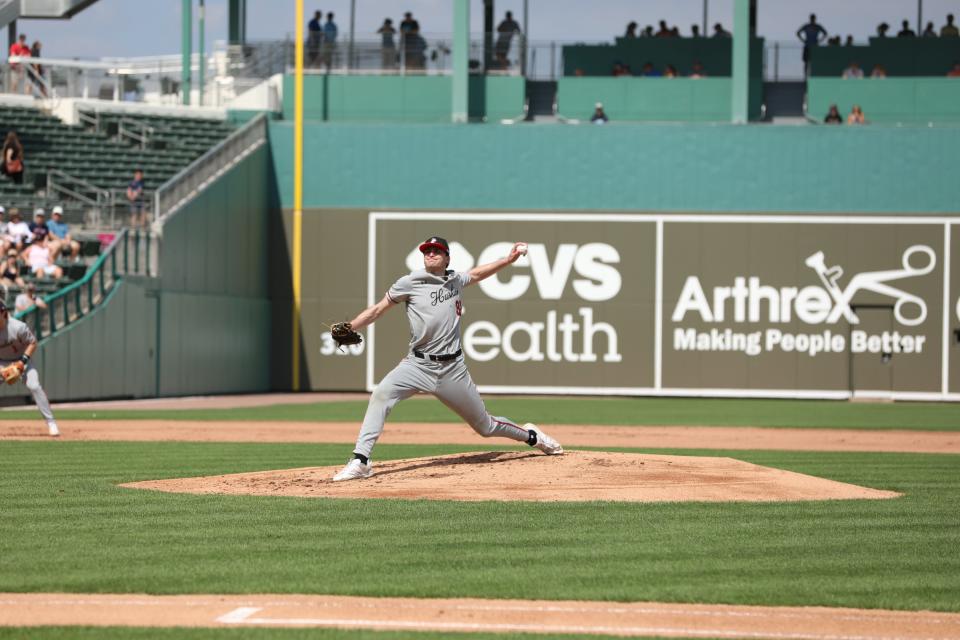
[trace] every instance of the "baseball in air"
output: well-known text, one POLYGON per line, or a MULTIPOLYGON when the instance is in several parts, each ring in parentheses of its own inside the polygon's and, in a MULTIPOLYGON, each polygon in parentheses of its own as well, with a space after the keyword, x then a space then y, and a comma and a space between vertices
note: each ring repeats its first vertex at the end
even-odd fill
POLYGON ((527 255, 528 247, 526 243, 518 243, 517 248, 518 253, 523 256, 527 255))

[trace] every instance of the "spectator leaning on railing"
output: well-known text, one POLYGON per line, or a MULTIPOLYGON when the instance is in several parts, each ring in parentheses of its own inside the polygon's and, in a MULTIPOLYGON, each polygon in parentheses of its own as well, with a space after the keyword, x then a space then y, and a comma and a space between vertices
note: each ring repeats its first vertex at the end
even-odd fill
POLYGON ((381 68, 385 70, 392 70, 396 68, 397 52, 394 37, 397 32, 392 23, 391 18, 386 18, 383 24, 376 32, 381 35, 381 57, 382 59, 381 68))
POLYGON ((847 125, 857 125, 866 123, 865 116, 860 106, 855 104, 847 118, 847 125))
POLYGON ((825 116, 824 121, 825 124, 842 124, 843 120, 841 115, 836 104, 832 104, 829 108, 828 114, 825 116))
POLYGON ((36 295, 36 287, 33 283, 29 283, 24 289, 15 299, 15 311, 18 313, 26 310, 34 306, 43 309, 49 308, 47 303, 41 298, 36 295))
POLYGON ((131 218, 130 223, 132 227, 145 226, 146 222, 146 209, 143 195, 144 187, 144 178, 142 170, 136 168, 133 179, 129 184, 126 191, 126 195, 129 205, 131 218))
MULTIPOLYGON (((22 86, 22 90, 24 94, 29 94, 29 84, 25 79, 25 68, 23 63, 18 62, 16 63, 10 63, 10 79, 11 83, 9 89, 12 93, 17 91, 18 86, 22 86)), ((32 54, 30 48, 27 44, 27 36, 24 34, 20 34, 19 39, 11 45, 9 50, 10 56, 28 57, 32 54)))

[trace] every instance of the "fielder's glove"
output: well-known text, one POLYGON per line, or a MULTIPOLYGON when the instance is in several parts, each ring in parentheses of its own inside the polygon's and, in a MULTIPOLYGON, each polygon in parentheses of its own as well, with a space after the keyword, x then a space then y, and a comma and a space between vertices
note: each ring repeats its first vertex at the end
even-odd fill
POLYGON ((11 385, 17 382, 20 378, 24 370, 25 366, 23 362, 14 362, 0 369, 0 375, 6 384, 11 385))
POLYGON ((362 343, 363 339, 360 334, 353 330, 349 322, 340 322, 331 326, 331 336, 338 347, 354 345, 362 343))

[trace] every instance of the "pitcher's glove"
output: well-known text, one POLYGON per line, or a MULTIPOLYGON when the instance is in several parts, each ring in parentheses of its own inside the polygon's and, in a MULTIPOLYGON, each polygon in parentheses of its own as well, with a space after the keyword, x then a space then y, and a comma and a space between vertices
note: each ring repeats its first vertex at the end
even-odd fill
POLYGON ((331 327, 331 336, 338 347, 354 345, 362 343, 363 339, 360 334, 353 330, 349 322, 334 323, 331 327))
POLYGON ((6 384, 11 385, 15 383, 20 379, 25 367, 24 363, 19 361, 10 364, 0 369, 0 375, 6 384))

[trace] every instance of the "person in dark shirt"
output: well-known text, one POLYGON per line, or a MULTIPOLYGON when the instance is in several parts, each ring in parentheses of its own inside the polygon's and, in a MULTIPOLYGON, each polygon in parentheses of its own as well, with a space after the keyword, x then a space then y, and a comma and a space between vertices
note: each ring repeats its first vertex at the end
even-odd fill
POLYGON ((598 124, 606 124, 609 120, 603 108, 603 104, 601 102, 597 102, 595 106, 595 110, 591 118, 591 123, 598 124))
POLYGON ((898 32, 897 37, 899 38, 903 38, 910 37, 908 38, 916 37, 916 33, 909 27, 909 20, 902 20, 902 29, 898 32))
POLYGON ((308 24, 307 57, 308 66, 316 66, 320 53, 323 34, 323 28, 321 23, 322 17, 322 11, 316 10, 313 18, 308 24))
POLYGON ((830 105, 828 113, 824 119, 824 124, 843 124, 843 118, 839 112, 836 104, 830 105))
POLYGON ((638 24, 635 22, 630 22, 627 26, 624 38, 629 39, 633 39, 637 38, 637 32, 638 24))
POLYGON ((138 169, 134 171, 134 179, 129 183, 126 194, 129 203, 131 218, 131 226, 143 226, 146 222, 146 208, 143 194, 144 188, 144 180, 142 170, 138 169))
POLYGON ((812 48, 817 47, 828 35, 827 31, 817 21, 815 14, 810 14, 809 18, 809 22, 800 27, 797 32, 797 36, 804 45, 802 59, 806 69, 808 66, 812 48))

